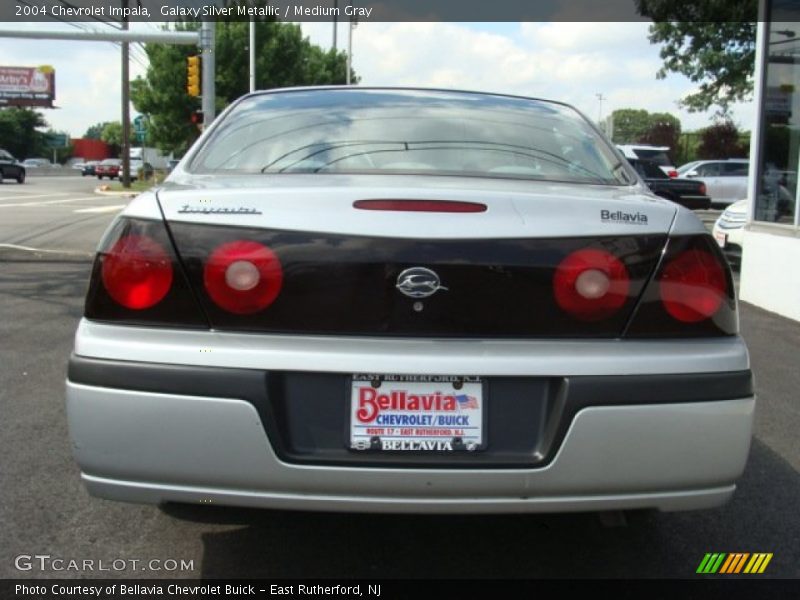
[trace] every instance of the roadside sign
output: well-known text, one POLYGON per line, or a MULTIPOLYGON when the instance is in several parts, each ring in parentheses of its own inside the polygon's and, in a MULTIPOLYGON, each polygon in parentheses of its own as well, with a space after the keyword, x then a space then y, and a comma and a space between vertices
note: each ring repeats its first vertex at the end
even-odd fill
POLYGON ((46 143, 47 147, 54 148, 69 147, 69 137, 67 134, 57 133, 47 133, 46 136, 46 143))

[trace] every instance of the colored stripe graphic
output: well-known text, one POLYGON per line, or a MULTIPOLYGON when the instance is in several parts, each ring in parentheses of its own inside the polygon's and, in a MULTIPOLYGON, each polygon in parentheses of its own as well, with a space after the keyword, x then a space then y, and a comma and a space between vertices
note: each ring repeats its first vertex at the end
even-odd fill
POLYGON ((701 562, 696 572, 704 574, 712 574, 716 573, 727 554, 723 553, 707 553, 701 562))
POLYGON ((731 553, 723 565, 719 572, 723 574, 729 574, 738 573, 743 566, 745 561, 749 555, 749 553, 731 553))
POLYGON ((753 574, 762 573, 765 571, 767 564, 771 561, 773 554, 771 553, 757 553, 753 554, 752 558, 743 572, 753 574))
POLYGON ((737 574, 741 573, 750 574, 757 574, 764 573, 767 566, 773 557, 773 553, 706 553, 696 571, 699 574, 737 574))

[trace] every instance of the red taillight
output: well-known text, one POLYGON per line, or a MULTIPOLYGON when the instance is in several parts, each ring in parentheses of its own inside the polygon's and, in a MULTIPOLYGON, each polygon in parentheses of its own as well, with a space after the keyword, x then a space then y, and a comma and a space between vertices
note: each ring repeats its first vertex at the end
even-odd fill
POLYGON ((676 320, 688 323, 699 322, 712 316, 719 310, 726 296, 727 287, 724 269, 713 255, 706 251, 697 249, 690 249, 680 253, 664 267, 659 278, 660 292, 661 299, 666 310, 676 320))
POLYGON ((565 311, 582 320, 593 321, 602 319, 611 315, 624 305, 628 296, 630 281, 627 269, 621 261, 609 252, 595 249, 584 249, 573 252, 560 262, 556 270, 553 283, 556 302, 565 311))
POLYGON ((263 310, 275 301, 282 287, 283 277, 282 267, 276 254, 269 248, 259 243, 251 241, 234 241, 222 245, 215 249, 204 266, 204 285, 213 302, 223 309, 236 314, 252 314, 263 310))
POLYGON ((705 184, 701 182, 700 184, 699 193, 702 195, 706 195, 707 190, 705 184))
POLYGON ((669 170, 667 173, 670 178, 677 178, 679 175, 677 171, 677 170, 672 169, 674 170, 669 170))
POLYGON ((172 262, 169 255, 162 245, 150 237, 142 235, 128 235, 119 239, 104 257, 102 267, 102 278, 104 286, 110 296, 119 304, 129 309, 140 310, 149 308, 160 302, 169 291, 173 278, 172 262))
POLYGON ((487 206, 480 203, 446 200, 442 201, 426 200, 387 200, 360 200, 353 203, 354 208, 366 210, 393 211, 424 212, 470 213, 486 212, 487 206))

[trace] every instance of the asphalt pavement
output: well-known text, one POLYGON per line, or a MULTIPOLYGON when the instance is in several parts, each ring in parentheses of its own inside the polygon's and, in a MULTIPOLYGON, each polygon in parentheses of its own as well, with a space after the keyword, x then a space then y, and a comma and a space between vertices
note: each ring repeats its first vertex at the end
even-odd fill
MULTIPOLYGON (((800 324, 745 304, 741 305, 741 329, 750 349, 759 398, 755 432, 749 463, 732 501, 720 509, 681 513, 638 513, 623 527, 604 527, 595 514, 477 516, 368 515, 249 510, 198 506, 140 506, 90 498, 83 488, 68 443, 63 390, 66 367, 88 280, 90 262, 77 256, 5 254, 0 250, 0 490, 0 578, 109 576, 99 571, 17 570, 14 560, 21 555, 48 555, 53 558, 100 561, 170 559, 192 563, 186 570, 142 570, 142 562, 111 574, 130 577, 494 577, 691 577, 706 552, 770 552, 775 554, 764 577, 800 577, 800 519, 796 510, 800 491, 800 448, 796 442, 800 419, 796 390, 800 389, 800 324)), ((53 191, 33 177, 23 193, 10 184, 0 185, 0 207, 59 199, 65 201, 0 209, 0 242, 46 249, 89 252, 116 211, 76 213, 79 208, 105 208, 125 203, 117 199, 91 197, 92 182, 66 176, 59 184, 65 196, 32 198, 53 191)))

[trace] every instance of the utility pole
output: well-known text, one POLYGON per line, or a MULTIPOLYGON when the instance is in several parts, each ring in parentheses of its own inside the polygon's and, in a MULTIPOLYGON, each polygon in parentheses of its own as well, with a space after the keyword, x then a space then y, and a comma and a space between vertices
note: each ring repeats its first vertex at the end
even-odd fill
POLYGON ((203 123, 204 128, 208 127, 213 121, 215 117, 215 57, 214 53, 215 39, 215 27, 216 23, 212 21, 203 21, 201 25, 200 38, 200 46, 202 57, 202 101, 203 123))
MULTIPOLYGON (((121 67, 122 75, 122 168, 121 181, 123 188, 130 188, 130 119, 129 108, 130 98, 129 75, 129 43, 124 40, 121 44, 122 63, 121 67)), ((122 29, 125 30, 129 29, 128 17, 123 16, 122 29)), ((128 0, 121 0, 121 1, 124 16, 128 5, 128 0)))
POLYGON ((251 19, 249 23, 249 77, 250 81, 249 90, 252 94, 256 89, 256 52, 255 48, 256 42, 256 26, 255 21, 251 19))

